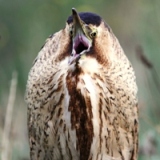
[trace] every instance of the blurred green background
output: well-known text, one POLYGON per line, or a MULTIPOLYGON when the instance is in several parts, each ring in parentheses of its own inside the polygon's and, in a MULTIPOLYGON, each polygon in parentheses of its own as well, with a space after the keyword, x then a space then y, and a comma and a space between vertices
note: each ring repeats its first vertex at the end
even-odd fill
MULTIPOLYGON (((6 110, 7 107, 12 74, 15 70, 18 75, 18 80, 16 96, 12 115, 13 115, 9 142, 10 148, 10 160, 29 160, 29 149, 27 135, 27 124, 26 119, 27 109, 24 99, 25 87, 28 73, 32 65, 34 59, 48 36, 53 33, 65 27, 65 22, 71 13, 71 8, 75 7, 79 12, 84 11, 94 12, 102 16, 104 20, 108 23, 119 40, 125 52, 132 63, 136 73, 139 91, 138 96, 139 96, 140 132, 139 138, 140 142, 139 160, 160 160, 160 72, 160 8, 160 0, 114 0, 110 1, 104 0, 87 0, 89 1, 83 0, 44 0, 0 0, 0 81, 0 143, 1 145, 4 127, 6 110), (152 64, 152 67, 148 65, 141 54, 142 53, 149 59, 152 64)), ((2 152, 2 145, 0 148, 0 155, 2 152)))

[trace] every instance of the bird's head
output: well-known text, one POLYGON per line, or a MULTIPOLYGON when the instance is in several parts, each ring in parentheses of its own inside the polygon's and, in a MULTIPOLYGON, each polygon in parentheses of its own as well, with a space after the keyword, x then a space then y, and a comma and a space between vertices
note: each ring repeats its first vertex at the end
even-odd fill
POLYGON ((93 13, 87 12, 82 12, 78 14, 76 10, 73 7, 72 9, 72 16, 69 17, 67 21, 67 23, 69 27, 69 33, 71 38, 72 44, 72 49, 69 60, 69 64, 76 63, 83 57, 85 57, 84 58, 88 56, 96 58, 98 60, 97 58, 105 60, 103 53, 105 49, 105 54, 107 51, 108 50, 104 48, 107 47, 107 42, 109 45, 109 32, 111 31, 109 27, 102 19, 99 15, 93 13))

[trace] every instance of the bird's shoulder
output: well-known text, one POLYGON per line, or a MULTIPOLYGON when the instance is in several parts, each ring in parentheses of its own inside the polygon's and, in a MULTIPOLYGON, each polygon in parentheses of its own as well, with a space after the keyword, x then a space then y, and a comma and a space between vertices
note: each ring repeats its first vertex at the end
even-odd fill
POLYGON ((26 92, 25 99, 28 105, 30 103, 34 104, 42 100, 43 98, 43 101, 49 97, 51 90, 57 87, 56 82, 58 85, 59 78, 63 73, 64 72, 60 72, 60 63, 56 63, 57 54, 59 53, 60 43, 61 39, 62 31, 61 29, 60 31, 53 34, 48 38, 38 54, 33 63, 33 65, 29 73, 26 89, 26 92))

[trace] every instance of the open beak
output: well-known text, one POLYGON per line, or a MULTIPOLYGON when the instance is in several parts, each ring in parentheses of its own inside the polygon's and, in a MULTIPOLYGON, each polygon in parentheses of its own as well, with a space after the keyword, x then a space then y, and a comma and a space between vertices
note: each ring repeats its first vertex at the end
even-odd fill
POLYGON ((72 9, 73 25, 73 30, 72 47, 72 52, 71 56, 69 60, 69 64, 71 64, 78 61, 83 54, 88 52, 90 50, 91 44, 91 40, 88 39, 85 32, 85 24, 80 18, 77 12, 73 7, 72 9))

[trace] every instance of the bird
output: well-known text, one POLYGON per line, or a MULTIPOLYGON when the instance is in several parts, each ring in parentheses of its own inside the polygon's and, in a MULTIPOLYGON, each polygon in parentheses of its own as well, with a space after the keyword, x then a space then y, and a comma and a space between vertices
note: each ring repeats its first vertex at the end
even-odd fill
POLYGON ((28 135, 30 151, 30 156, 31 160, 137 160, 138 154, 138 134, 139 130, 138 111, 138 101, 137 94, 138 90, 135 73, 131 63, 125 54, 118 40, 114 34, 111 28, 98 14, 89 12, 77 12, 75 8, 72 8, 72 13, 67 19, 65 27, 52 35, 48 38, 35 59, 32 67, 29 73, 26 88, 25 100, 27 105, 27 117, 28 135))

